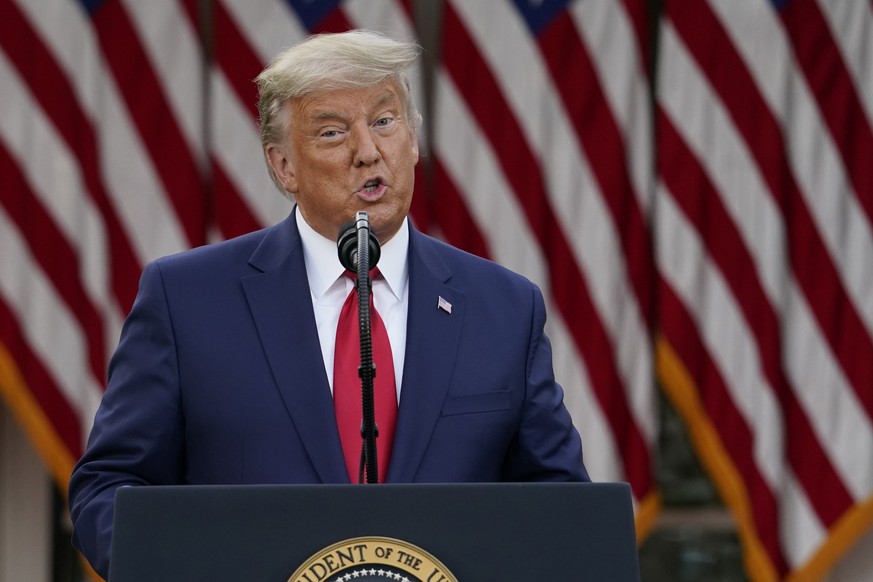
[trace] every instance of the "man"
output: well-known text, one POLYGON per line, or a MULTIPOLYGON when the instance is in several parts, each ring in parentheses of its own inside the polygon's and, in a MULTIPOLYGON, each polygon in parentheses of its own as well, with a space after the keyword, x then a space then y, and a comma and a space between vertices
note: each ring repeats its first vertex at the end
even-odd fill
POLYGON ((357 482, 355 451, 343 446, 332 394, 340 382, 333 370, 344 334, 336 334, 343 304, 353 287, 337 257, 336 240, 342 225, 364 209, 381 244, 380 274, 374 281, 375 309, 386 327, 393 374, 376 375, 392 384, 391 408, 396 417, 392 448, 380 454, 388 482, 587 481, 579 439, 553 376, 550 345, 543 333, 545 313, 541 292, 529 281, 497 265, 462 252, 417 232, 407 221, 419 152, 415 133, 419 122, 403 72, 418 58, 418 48, 363 31, 313 37, 279 55, 258 78, 263 149, 271 177, 297 204, 289 217, 278 225, 229 241, 158 260, 144 269, 139 292, 110 365, 109 385, 94 423, 87 450, 71 477, 70 494, 75 543, 101 575, 107 573, 115 489, 129 485, 357 482))

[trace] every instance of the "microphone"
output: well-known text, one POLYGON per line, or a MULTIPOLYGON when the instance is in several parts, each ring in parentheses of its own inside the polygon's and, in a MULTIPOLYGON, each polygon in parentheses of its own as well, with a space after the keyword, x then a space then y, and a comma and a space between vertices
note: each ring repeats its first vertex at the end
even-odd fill
POLYGON ((340 229, 337 240, 338 254, 341 264, 349 271, 358 273, 358 230, 365 230, 369 253, 369 264, 365 270, 369 272, 377 265, 381 254, 380 245, 374 233, 370 230, 368 216, 366 212, 361 211, 356 214, 356 219, 345 223, 340 229))

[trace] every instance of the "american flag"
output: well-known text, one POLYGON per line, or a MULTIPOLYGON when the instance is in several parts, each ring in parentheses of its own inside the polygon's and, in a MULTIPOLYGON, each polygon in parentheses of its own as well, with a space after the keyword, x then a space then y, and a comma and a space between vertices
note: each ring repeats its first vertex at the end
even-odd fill
POLYGON ((205 242, 202 90, 198 73, 201 61, 197 37, 178 3, 80 2, 54 0, 0 1, 0 298, 0 384, 6 403, 26 430, 59 483, 64 482, 81 450, 104 385, 107 357, 118 338, 121 323, 134 298, 141 266, 150 258, 205 242))
POLYGON ((638 507, 638 528, 643 532, 650 527, 658 504, 653 477, 652 450, 657 437, 655 395, 650 335, 653 297, 653 266, 647 221, 651 205, 652 163, 646 65, 645 5, 640 2, 486 2, 454 0, 444 3, 440 63, 435 73, 433 142, 433 217, 443 236, 454 244, 500 262, 541 284, 551 314, 547 331, 554 345, 556 373, 566 387, 566 400, 583 435, 586 465, 594 479, 629 481, 638 507))
POLYGON ((557 375, 584 442, 586 462, 593 479, 630 482, 640 538, 652 528, 660 505, 654 473, 659 385, 681 413, 704 465, 736 520, 752 580, 821 577, 873 523, 873 2, 869 0, 641 0, 511 1, 291 0, 0 0, 0 392, 62 488, 81 450, 105 383, 105 368, 147 260, 252 230, 280 221, 291 208, 268 179, 260 149, 252 79, 277 52, 313 33, 371 27, 403 40, 419 38, 428 51, 412 87, 425 117, 412 217, 419 228, 525 274, 543 287, 557 375))
POLYGON ((653 228, 658 270, 658 370, 667 393, 686 418, 701 457, 736 518, 745 549, 746 569, 760 580, 778 580, 792 573, 800 579, 818 579, 873 521, 873 145, 873 4, 866 0, 783 0, 774 2, 667 0, 660 25, 656 117, 658 183, 653 228))

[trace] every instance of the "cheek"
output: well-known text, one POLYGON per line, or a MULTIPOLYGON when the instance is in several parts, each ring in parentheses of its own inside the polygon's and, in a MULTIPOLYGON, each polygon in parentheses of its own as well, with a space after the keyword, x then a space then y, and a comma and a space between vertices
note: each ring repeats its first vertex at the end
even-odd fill
POLYGON ((396 172, 405 174, 413 172, 415 164, 417 165, 419 158, 416 142, 410 144, 407 140, 402 144, 397 144, 385 158, 393 160, 393 165, 396 172))
POLYGON ((312 157, 299 161, 298 166, 300 170, 296 175, 296 181, 298 186, 301 191, 310 191, 325 187, 323 186, 330 182, 331 176, 329 165, 318 159, 312 157))
POLYGON ((397 175, 405 182, 414 181, 415 173, 415 167, 417 163, 417 157, 410 156, 407 152, 407 155, 396 164, 395 170, 397 175))
POLYGON ((327 183, 336 181, 346 176, 349 170, 350 164, 340 147, 318 153, 318 155, 308 156, 305 162, 305 167, 307 178, 310 183, 327 183))

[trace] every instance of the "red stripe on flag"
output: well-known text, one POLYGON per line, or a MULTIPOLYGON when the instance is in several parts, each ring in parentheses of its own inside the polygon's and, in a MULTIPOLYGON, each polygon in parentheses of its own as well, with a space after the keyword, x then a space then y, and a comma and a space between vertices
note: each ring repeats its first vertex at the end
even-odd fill
POLYGON ((752 433, 740 412, 736 409, 731 392, 705 348, 704 344, 697 331, 698 327, 666 280, 661 278, 659 282, 658 299, 663 333, 685 364, 695 383, 702 401, 710 419, 720 434, 730 436, 722 439, 723 444, 744 480, 756 533, 775 567, 783 577, 788 570, 787 563, 781 549, 778 507, 776 497, 759 470, 752 453, 755 446, 756 435, 752 433))
POLYGON ((76 156, 87 188, 106 225, 108 237, 113 291, 124 314, 130 309, 136 294, 140 268, 132 247, 109 199, 101 176, 97 137, 69 81, 66 73, 47 49, 26 19, 12 2, 2 1, 0 5, 0 44, 21 76, 30 87, 33 97, 52 122, 72 154, 76 156))
POLYGON ((179 3, 182 7, 191 24, 193 29, 197 31, 199 40, 204 40, 204 29, 207 28, 207 24, 201 16, 200 0, 179 0, 179 3))
MULTIPOLYGON (((677 29, 712 84, 725 103, 737 129, 754 157, 776 203, 782 211, 788 237, 787 246, 792 269, 807 299, 821 330, 869 417, 873 419, 873 391, 868 389, 873 383, 873 342, 843 286, 792 173, 786 154, 787 148, 779 126, 720 22, 706 2, 682 3, 682 9, 668 3, 668 12, 677 29)), ((816 510, 825 524, 832 525, 839 515, 828 510, 834 506, 821 498, 812 498, 816 510)))
POLYGON ((196 161, 176 120, 174 112, 168 103, 162 86, 153 69, 149 56, 140 44, 136 31, 119 0, 107 0, 91 16, 102 50, 102 55, 111 68, 119 91, 127 105, 129 113, 147 150, 191 247, 205 243, 204 190, 196 161))
POLYGON ((218 227, 225 238, 230 238, 257 230, 263 226, 257 220, 243 201, 242 197, 236 188, 228 178, 222 167, 217 161, 213 160, 212 168, 213 172, 213 179, 212 183, 214 199, 215 219, 218 227))
POLYGON ((82 284, 79 258, 30 188, 1 139, 0 142, 0 203, 25 236, 31 252, 44 273, 52 282, 56 290, 75 317, 86 339, 89 364, 97 384, 103 384, 105 380, 106 355, 104 351, 106 346, 102 315, 90 300, 82 284))
POLYGON ((311 27, 310 32, 316 34, 342 32, 356 28, 347 18, 344 12, 338 9, 334 9, 327 13, 323 19, 311 27))
POLYGON ((428 176, 429 169, 421 160, 415 167, 414 173, 415 183, 409 212, 417 228, 423 232, 430 232, 434 220, 433 213, 431 195, 429 191, 428 176))
POLYGON ((650 75, 652 71, 652 67, 654 63, 652 56, 652 34, 650 26, 648 23, 650 19, 654 17, 654 10, 649 7, 645 0, 621 0, 625 10, 628 15, 633 27, 637 41, 637 45, 640 55, 640 62, 644 65, 646 73, 650 75))
POLYGON ((439 201, 434 206, 434 217, 445 239, 452 244, 469 252, 485 258, 491 258, 489 246, 478 225, 459 190, 441 162, 435 158, 433 165, 434 169, 435 189, 439 201))
POLYGON ((627 272, 645 321, 651 328, 652 317, 654 265, 646 220, 631 183, 624 139, 601 86, 587 47, 580 37, 570 14, 564 11, 539 36, 539 44, 556 86, 575 129, 576 136, 588 160, 599 186, 605 204, 609 209, 624 252, 627 272))
POLYGON ((14 312, 0 296, 0 341, 7 349, 27 384, 27 387, 48 419, 59 438, 69 450, 72 457, 77 458, 83 453, 82 428, 76 412, 38 356, 34 354, 24 340, 25 335, 14 312))
POLYGON ((842 158, 857 197, 867 216, 868 221, 873 225, 873 134, 851 76, 842 58, 840 51, 822 12, 815 0, 791 0, 779 12, 797 55, 796 64, 802 69, 822 111, 822 119, 827 124, 842 158))
MULTIPOLYGON (((257 105, 258 101, 258 91, 254 79, 260 74, 264 65, 245 35, 222 2, 216 2, 214 13, 214 58, 224 77, 236 96, 238 106, 249 114, 253 124, 257 127, 259 120, 257 105)), ((213 153, 211 158, 212 176, 212 196, 214 216, 217 227, 226 239, 259 229, 263 226, 253 212, 245 196, 231 180, 220 162, 213 153)), ((221 147, 221 144, 210 144, 210 148, 221 147)))
POLYGON ((227 81, 235 92, 242 107, 249 111, 254 122, 258 121, 258 113, 257 109, 258 97, 257 87, 253 80, 262 72, 264 64, 226 9, 222 2, 216 2, 215 9, 214 58, 225 75, 227 81))
MULTIPOLYGON (((817 438, 809 419, 798 402, 781 365, 783 350, 778 316, 766 296, 755 274, 758 269, 722 202, 719 194, 668 118, 660 113, 658 120, 660 163, 660 173, 676 201, 707 244, 707 254, 722 273, 744 315, 746 325, 754 335, 765 375, 783 409, 786 436, 785 445, 792 468, 820 514, 835 520, 853 503, 852 499, 817 438)), ((732 431, 721 432, 727 442, 735 437, 732 431)), ((664 325, 672 324, 663 317, 664 325)))
POLYGON ((403 10, 407 19, 411 22, 415 22, 415 13, 413 4, 413 0, 397 0, 397 3, 403 10))
POLYGON ((652 489, 652 479, 649 452, 639 427, 634 423, 625 397, 626 391, 617 369, 614 349, 568 243, 549 203, 538 161, 531 151, 495 79, 451 4, 444 6, 444 27, 443 60, 447 71, 458 87, 463 87, 467 104, 483 130, 481 134, 491 141, 505 175, 526 215, 529 226, 552 264, 562 267, 549 269, 549 279, 552 293, 579 350, 585 356, 595 393, 607 417, 625 462, 625 470, 635 495, 640 499, 652 489), (488 128, 501 128, 501 132, 491 132, 488 128), (512 143, 512 147, 504 147, 504 143, 512 143))

